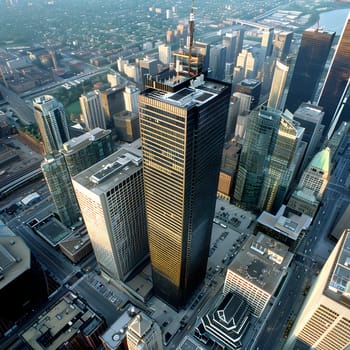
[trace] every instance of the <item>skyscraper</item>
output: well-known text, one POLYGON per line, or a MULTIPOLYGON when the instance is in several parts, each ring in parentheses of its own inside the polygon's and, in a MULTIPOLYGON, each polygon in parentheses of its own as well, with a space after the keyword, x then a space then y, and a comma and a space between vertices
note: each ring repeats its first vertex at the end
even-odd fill
POLYGON ((164 44, 163 44, 158 47, 159 61, 164 64, 170 64, 171 62, 171 46, 164 44))
POLYGON ((289 67, 279 61, 277 61, 275 68, 274 74, 271 87, 267 105, 272 108, 279 109, 283 110, 283 100, 285 88, 285 85, 289 69, 289 67))
POLYGON ((110 155, 113 151, 111 131, 98 128, 96 128, 88 132, 87 132, 80 136, 72 139, 63 144, 61 152, 64 156, 70 176, 72 177, 99 161, 110 155))
POLYGON ((272 27, 262 27, 262 33, 263 31, 262 37, 261 46, 264 50, 264 56, 271 56, 272 50, 272 46, 274 34, 274 28, 272 27))
POLYGON ((33 101, 34 111, 35 118, 43 141, 45 153, 48 153, 60 150, 64 142, 68 141, 70 137, 66 118, 63 105, 50 95, 46 95, 35 98, 33 101))
POLYGON ((301 103, 312 101, 316 90, 334 38, 335 32, 330 32, 322 31, 318 29, 309 28, 303 32, 300 46, 290 84, 285 107, 293 113, 298 108, 301 103))
POLYGON ((81 208, 82 214, 99 266, 106 277, 115 280, 124 281, 148 256, 148 248, 146 228, 141 153, 137 149, 129 150, 123 148, 75 176, 72 180, 74 189, 81 208))
POLYGON ((226 33, 225 37, 223 38, 222 45, 224 45, 226 48, 226 63, 235 63, 236 57, 236 50, 238 35, 237 37, 237 32, 233 32, 229 33, 226 33))
POLYGON ((134 318, 129 324, 126 334, 128 350, 162 350, 163 348, 162 337, 161 330, 158 324, 144 313, 140 313, 134 317, 134 318))
POLYGON ((290 49, 291 43, 293 36, 293 32, 281 31, 275 33, 273 41, 272 57, 274 57, 283 62, 286 59, 290 49))
POLYGON ((350 342, 350 303, 349 295, 350 271, 349 267, 350 255, 350 231, 346 230, 327 260, 308 294, 284 348, 286 350, 294 349, 295 342, 301 342, 306 347, 318 350, 339 350, 348 349, 350 342))
POLYGON ((209 76, 214 79, 221 80, 225 79, 225 71, 226 53, 227 49, 226 46, 222 45, 216 45, 212 47, 211 46, 210 51, 209 66, 211 71, 210 72, 209 76))
POLYGON ((220 83, 200 76, 192 79, 183 77, 181 81, 176 80, 158 84, 159 88, 148 88, 140 95, 139 102, 140 127, 144 165, 144 180, 149 243, 155 293, 176 308, 183 305, 205 276, 215 202, 218 178, 230 97, 230 84, 220 83))
POLYGON ((100 90, 95 90, 87 93, 83 95, 79 98, 81 108, 83 116, 83 120, 87 129, 91 130, 97 128, 106 129, 106 120, 102 104, 102 99, 100 90))
POLYGON ((52 197, 54 203, 59 217, 63 224, 69 227, 70 226, 77 222, 80 215, 80 209, 74 193, 69 173, 65 162, 64 157, 61 153, 55 152, 46 155, 41 165, 41 168, 52 197))
POLYGON ((302 130, 288 117, 282 114, 282 112, 269 108, 262 108, 258 111, 252 111, 249 117, 246 132, 245 140, 242 150, 234 194, 234 198, 237 204, 249 210, 259 209, 269 211, 276 208, 279 209, 286 194, 296 166, 295 159, 298 148, 297 147, 302 135, 302 130))
MULTIPOLYGON (((326 80, 319 99, 318 104, 324 108, 325 115, 323 122, 325 126, 325 132, 327 132, 336 116, 335 114, 339 105, 343 102, 342 99, 346 96, 343 96, 344 92, 349 96, 350 90, 349 91, 350 71, 350 52, 349 48, 350 42, 350 14, 349 14, 345 23, 338 45, 327 74, 326 80)), ((337 128, 342 121, 350 121, 350 112, 349 97, 336 121, 335 119, 333 129, 337 128)))
POLYGON ((252 97, 250 106, 249 110, 252 110, 258 106, 260 97, 261 89, 261 83, 259 80, 251 79, 245 79, 235 85, 235 92, 239 92, 248 95, 252 97))

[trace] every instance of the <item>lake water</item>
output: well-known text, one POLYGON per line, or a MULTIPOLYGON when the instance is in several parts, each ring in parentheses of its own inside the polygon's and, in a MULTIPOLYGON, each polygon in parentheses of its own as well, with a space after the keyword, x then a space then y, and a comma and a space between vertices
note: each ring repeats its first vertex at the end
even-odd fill
POLYGON ((335 10, 327 12, 321 13, 320 16, 320 27, 321 27, 325 30, 331 31, 335 31, 339 36, 342 32, 348 13, 349 15, 350 9, 338 9, 340 10, 335 10))

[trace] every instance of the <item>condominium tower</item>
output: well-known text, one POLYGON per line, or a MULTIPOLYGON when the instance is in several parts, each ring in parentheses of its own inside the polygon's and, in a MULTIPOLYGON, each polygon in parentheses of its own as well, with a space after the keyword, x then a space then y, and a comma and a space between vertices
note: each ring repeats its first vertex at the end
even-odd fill
POLYGON ((63 105, 50 95, 46 95, 35 98, 33 101, 34 111, 35 118, 42 138, 45 153, 48 153, 60 150, 64 142, 68 141, 70 137, 66 118, 63 105))
POLYGON ((279 109, 283 110, 283 101, 285 86, 289 69, 289 67, 279 61, 277 61, 275 68, 273 79, 268 100, 268 107, 279 109))
POLYGON ((95 90, 83 95, 79 98, 81 110, 82 110, 83 118, 86 128, 90 130, 98 127, 99 128, 106 129, 106 119, 103 107, 101 93, 99 90, 95 90))
POLYGON ((141 158, 141 152, 136 149, 128 150, 123 148, 116 152, 72 178, 73 185, 81 210, 84 221, 99 265, 102 271, 103 275, 114 280, 125 281, 130 275, 148 256, 148 247, 146 230, 145 211, 141 158))
POLYGON ((304 31, 302 37, 300 46, 290 84, 285 107, 293 112, 298 108, 301 103, 312 101, 327 59, 335 34, 334 32, 328 32, 311 28, 304 31))
POLYGON ((144 179, 148 232, 155 293, 176 308, 183 305, 205 276, 207 263, 221 157, 224 139, 226 119, 230 100, 230 85, 206 79, 202 76, 191 79, 182 76, 162 84, 154 82, 155 88, 151 86, 140 95, 139 102, 140 127, 144 165, 144 179))

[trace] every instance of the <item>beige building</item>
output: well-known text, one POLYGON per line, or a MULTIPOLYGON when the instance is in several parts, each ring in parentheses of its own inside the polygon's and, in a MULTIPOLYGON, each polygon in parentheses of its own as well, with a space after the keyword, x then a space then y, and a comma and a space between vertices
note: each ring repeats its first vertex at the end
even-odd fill
POLYGON ((329 257, 306 299, 284 348, 286 350, 293 349, 295 342, 300 342, 316 350, 340 350, 347 349, 350 344, 350 241, 350 230, 346 230, 329 257))
POLYGON ((284 244, 260 232, 257 236, 251 236, 246 242, 227 270, 223 291, 224 294, 231 292, 239 295, 245 299, 252 310, 252 314, 256 317, 260 317, 272 296, 273 296, 280 284, 292 259, 293 254, 288 251, 288 247, 284 244))
POLYGON ((153 320, 143 313, 142 312, 135 316, 133 320, 129 323, 128 328, 126 335, 127 340, 128 350, 163 350, 162 340, 162 336, 160 328, 158 324, 153 320))

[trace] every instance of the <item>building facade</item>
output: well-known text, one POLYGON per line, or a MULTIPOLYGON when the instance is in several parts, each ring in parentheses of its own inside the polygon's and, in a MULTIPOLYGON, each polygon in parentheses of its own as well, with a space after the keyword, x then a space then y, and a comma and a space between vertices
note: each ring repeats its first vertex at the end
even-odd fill
POLYGON ((274 73, 271 87, 267 106, 272 108, 277 109, 283 110, 283 101, 286 81, 288 75, 289 67, 277 60, 274 73))
POLYGON ((209 80, 201 76, 193 79, 186 78, 180 83, 168 82, 158 89, 148 88, 139 97, 139 111, 142 149, 144 160, 144 178, 149 242, 155 292, 163 299, 175 307, 183 305, 205 276, 218 178, 230 97, 230 85, 209 80))
POLYGON ((68 227, 76 223, 80 216, 80 209, 77 200, 75 196, 70 177, 64 157, 61 153, 55 152, 46 155, 43 162, 41 164, 42 171, 50 192, 57 211, 57 213, 62 223, 68 227))
POLYGON ((97 128, 106 129, 106 119, 102 104, 102 99, 100 90, 95 90, 82 95, 79 99, 84 123, 87 129, 91 130, 97 128))
POLYGON ((69 132, 68 125, 64 110, 63 105, 50 95, 45 95, 36 98, 33 100, 34 114, 42 139, 45 153, 48 153, 60 150, 64 142, 68 141, 70 137, 69 132))
POLYGON ((350 255, 350 231, 346 230, 328 258, 316 280, 311 288, 299 314, 284 348, 286 350, 294 349, 294 343, 299 342, 310 348, 317 350, 340 350, 347 349, 350 344, 350 300, 348 291, 350 271, 349 267, 350 255))
POLYGON ((350 106, 348 101, 348 97, 350 92, 349 86, 350 78, 350 52, 349 48, 350 42, 350 15, 348 15, 341 35, 338 42, 337 48, 328 71, 325 83, 322 89, 318 104, 324 108, 325 115, 324 117, 325 133, 331 132, 331 135, 335 129, 339 127, 340 123, 344 121, 349 122, 350 120, 350 106))
POLYGON ((312 101, 317 88, 319 80, 323 71, 335 34, 334 32, 327 32, 310 28, 303 32, 302 38, 290 84, 285 107, 290 111, 293 112, 299 107, 301 103, 312 101))
POLYGON ((121 149, 72 178, 75 192, 82 211, 82 215, 99 265, 104 275, 115 280, 124 281, 148 257, 148 248, 146 228, 142 167, 142 160, 140 152, 135 149, 131 150, 121 149))

